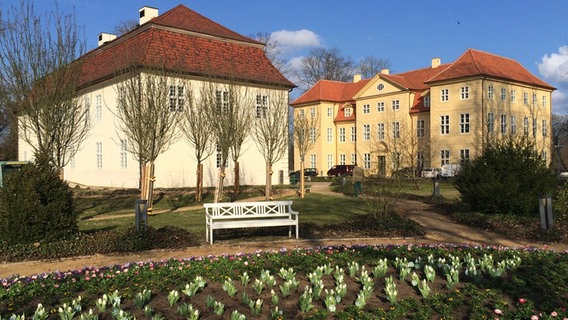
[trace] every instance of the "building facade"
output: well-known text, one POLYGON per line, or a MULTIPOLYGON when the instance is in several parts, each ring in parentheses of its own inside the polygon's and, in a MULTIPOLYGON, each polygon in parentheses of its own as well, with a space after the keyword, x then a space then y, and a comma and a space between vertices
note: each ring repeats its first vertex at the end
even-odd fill
MULTIPOLYGON (((286 101, 281 107, 288 108, 288 93, 295 85, 286 79, 272 64, 264 52, 264 44, 234 32, 180 4, 160 16, 156 8, 146 7, 140 8, 140 25, 120 37, 105 33, 99 34, 99 46, 79 58, 83 71, 80 87, 80 95, 91 118, 93 126, 89 136, 80 146, 77 152, 64 169, 66 181, 92 186, 123 187, 138 188, 140 169, 136 156, 128 151, 130 143, 117 124, 118 93, 126 70, 135 65, 148 74, 161 70, 166 72, 171 85, 167 88, 169 97, 163 108, 172 112, 185 112, 183 106, 187 91, 209 85, 234 89, 248 94, 252 112, 258 112, 259 108, 271 108, 271 96, 285 96, 286 101)), ((192 148, 182 136, 163 153, 159 155, 155 163, 155 187, 182 187, 195 186, 197 165, 192 148)), ((248 137, 244 142, 239 159, 241 184, 264 184, 266 171, 264 159, 252 138, 248 137)), ((214 152, 204 163, 203 186, 216 185, 219 162, 219 154, 214 152)), ((287 177, 288 167, 288 153, 273 166, 272 183, 277 184, 282 176, 287 177)), ((33 148, 20 139, 19 160, 32 160, 33 148)), ((229 160, 225 182, 230 185, 233 180, 232 161, 229 160)), ((224 103, 224 97, 220 95, 219 104, 224 103)))
MULTIPOLYGON (((324 174, 334 164, 357 164, 373 174, 390 175, 399 170, 410 168, 419 173, 421 169, 430 167, 439 168, 444 164, 457 163, 477 157, 487 143, 509 137, 524 137, 534 142, 542 157, 549 161, 551 152, 551 94, 555 88, 531 74, 516 61, 481 51, 469 49, 451 64, 442 64, 439 58, 432 59, 430 67, 392 75, 386 69, 372 78, 362 80, 357 75, 352 83, 346 83, 321 80, 312 88, 291 103, 295 114, 312 110, 320 115, 319 138, 306 161, 307 166, 315 165, 324 174), (310 163, 310 156, 317 160, 310 163)), ((296 160, 295 167, 300 167, 296 160)))

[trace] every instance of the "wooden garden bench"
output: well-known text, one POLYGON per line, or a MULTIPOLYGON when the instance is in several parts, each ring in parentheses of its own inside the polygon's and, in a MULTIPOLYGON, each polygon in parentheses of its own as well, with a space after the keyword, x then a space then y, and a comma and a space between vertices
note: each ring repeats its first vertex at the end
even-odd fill
POLYGON ((289 226, 289 237, 292 237, 292 227, 295 227, 295 231, 296 239, 298 239, 299 229, 299 212, 293 211, 291 207, 293 201, 267 201, 265 202, 241 202, 219 203, 208 203, 204 204, 206 212, 206 241, 213 244, 213 230, 241 228, 249 228, 283 226, 289 226))

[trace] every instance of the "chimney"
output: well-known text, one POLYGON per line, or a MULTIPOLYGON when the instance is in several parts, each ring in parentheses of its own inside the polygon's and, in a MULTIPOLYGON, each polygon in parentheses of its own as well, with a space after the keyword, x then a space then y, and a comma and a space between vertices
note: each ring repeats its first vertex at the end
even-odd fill
POLYGON ((441 65, 441 59, 439 58, 433 58, 431 63, 431 67, 434 68, 436 68, 441 65))
POLYGON ((362 75, 360 74, 355 74, 353 78, 353 83, 357 83, 357 82, 361 81, 362 77, 362 75))
POLYGON ((386 68, 385 68, 381 70, 381 74, 389 75, 390 74, 390 70, 386 68))
POLYGON ((99 34, 98 39, 98 46, 101 46, 108 42, 112 41, 112 40, 116 39, 116 35, 102 32, 102 33, 99 34))
POLYGON ((151 7, 147 6, 145 6, 139 9, 139 25, 141 25, 158 16, 158 9, 156 8, 151 7))

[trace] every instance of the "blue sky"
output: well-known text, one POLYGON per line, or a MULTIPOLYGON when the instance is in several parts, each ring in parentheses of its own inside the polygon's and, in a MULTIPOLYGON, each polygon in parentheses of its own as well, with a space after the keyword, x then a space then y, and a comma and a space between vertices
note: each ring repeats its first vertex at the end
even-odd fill
MULTIPOLYGON (((336 47, 345 55, 356 61, 365 56, 371 55, 391 61, 391 74, 430 66, 431 58, 440 57, 443 63, 452 62, 470 47, 517 60, 532 73, 559 89, 553 93, 553 113, 568 114, 568 21, 568 1, 564 0, 430 0, 402 1, 362 0, 242 0, 58 0, 59 8, 65 12, 75 12, 79 25, 83 27, 88 50, 96 47, 98 34, 102 32, 113 32, 116 25, 126 20, 138 20, 138 8, 149 6, 158 8, 160 15, 180 3, 213 20, 241 34, 250 36, 260 32, 271 33, 286 50, 286 59, 293 63, 298 61, 314 47, 336 47)), ((50 11, 56 2, 49 0, 36 0, 36 12, 50 11)), ((17 4, 20 0, 0 0, 0 8, 4 10, 11 4, 17 4)))

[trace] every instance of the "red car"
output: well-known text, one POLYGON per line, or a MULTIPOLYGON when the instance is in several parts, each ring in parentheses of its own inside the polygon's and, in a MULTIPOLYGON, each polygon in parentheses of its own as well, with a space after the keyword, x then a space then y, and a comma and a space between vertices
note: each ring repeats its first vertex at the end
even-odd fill
POLYGON ((353 172, 354 165, 335 165, 327 171, 327 176, 333 176, 337 177, 342 176, 352 176, 353 172))

